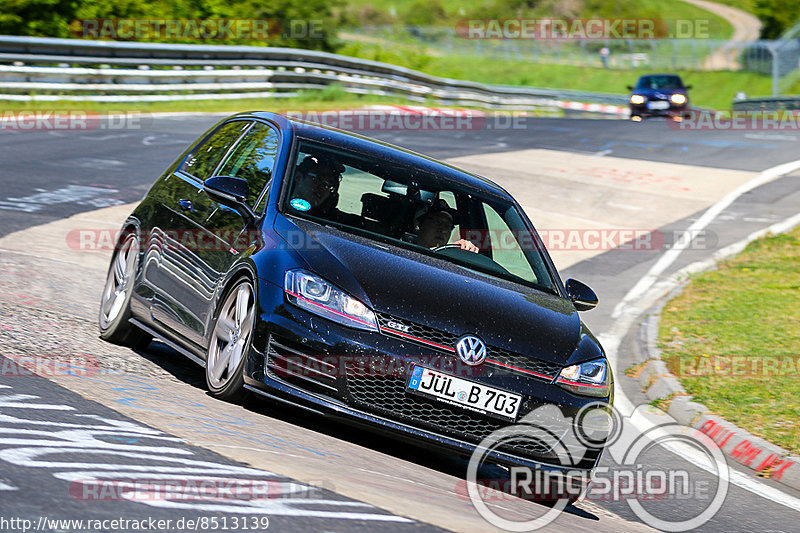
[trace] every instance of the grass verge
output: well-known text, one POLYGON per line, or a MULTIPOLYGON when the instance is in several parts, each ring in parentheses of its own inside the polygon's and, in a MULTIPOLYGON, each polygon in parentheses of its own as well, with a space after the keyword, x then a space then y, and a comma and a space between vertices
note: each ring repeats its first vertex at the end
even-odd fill
POLYGON ((739 256, 720 264, 718 269, 701 275, 692 280, 680 295, 667 303, 662 314, 659 333, 662 356, 671 372, 680 378, 687 391, 720 416, 796 454, 800 452, 800 227, 790 232, 753 241, 739 256))
MULTIPOLYGON (((649 68, 629 69, 609 69, 557 64, 537 63, 518 60, 499 60, 490 58, 463 56, 436 56, 422 53, 418 50, 400 47, 389 50, 379 44, 358 42, 344 47, 341 53, 358 57, 391 63, 442 77, 467 80, 492 84, 517 85, 544 88, 579 90, 623 94, 629 94, 626 85, 634 85, 639 75, 653 72, 649 68)), ((680 75, 686 83, 694 86, 689 92, 691 101, 695 106, 722 110, 731 109, 734 96, 740 91, 752 96, 772 94, 771 77, 755 73, 743 71, 702 71, 677 69, 670 71, 680 75)), ((800 94, 800 79, 796 79, 787 87, 782 87, 783 94, 800 94)))
POLYGON ((233 100, 193 100, 166 102, 140 102, 116 103, 85 101, 62 101, 52 102, 38 101, 30 102, 0 101, 0 111, 51 110, 78 110, 95 112, 100 114, 137 112, 144 113, 171 112, 225 112, 232 113, 257 110, 282 112, 291 111, 321 111, 331 109, 355 108, 375 104, 408 104, 407 100, 400 98, 352 95, 344 92, 331 96, 339 91, 311 91, 298 97, 286 98, 257 98, 233 100))

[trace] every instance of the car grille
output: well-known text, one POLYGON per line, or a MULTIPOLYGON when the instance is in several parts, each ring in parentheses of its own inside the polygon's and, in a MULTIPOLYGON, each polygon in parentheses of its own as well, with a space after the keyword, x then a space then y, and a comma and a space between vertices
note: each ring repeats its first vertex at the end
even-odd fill
MULTIPOLYGON (((408 394, 405 389, 405 380, 387 377, 376 377, 360 375, 348 367, 347 372, 347 387, 352 400, 359 408, 403 422, 421 429, 432 430, 436 433, 450 436, 476 444, 492 433, 510 424, 438 402, 408 394)), ((510 440, 512 446, 501 446, 500 449, 517 455, 530 456, 548 456, 553 444, 541 439, 510 440)))
MULTIPOLYGON (((379 327, 381 333, 399 336, 420 344, 444 351, 451 354, 455 353, 455 345, 459 337, 455 335, 412 322, 394 317, 384 313, 376 313, 379 327), (388 325, 392 322, 400 325, 407 331, 399 332, 388 325)), ((523 373, 537 379, 545 381, 553 381, 561 370, 561 365, 493 346, 487 346, 487 352, 486 363, 502 367, 511 371, 523 373)))
POLYGON ((433 328, 405 320, 400 319, 384 313, 376 313, 380 330, 383 332, 399 335, 399 333, 395 333, 396 329, 390 327, 389 324, 393 322, 402 326, 407 329, 401 336, 410 340, 416 340, 424 345, 437 344, 444 348, 447 352, 455 353, 455 345, 459 337, 433 328))
POLYGON ((267 354, 267 375, 272 378, 311 392, 316 392, 328 395, 338 394, 338 388, 336 384, 336 366, 323 359, 321 355, 310 354, 307 347, 301 349, 291 347, 290 343, 282 340, 280 342, 272 335, 268 341, 267 354))

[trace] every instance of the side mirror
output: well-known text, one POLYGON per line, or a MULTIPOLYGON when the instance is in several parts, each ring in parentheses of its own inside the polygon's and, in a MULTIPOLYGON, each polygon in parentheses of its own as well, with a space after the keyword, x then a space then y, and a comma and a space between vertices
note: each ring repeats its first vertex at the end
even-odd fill
POLYGON ((256 220, 256 215, 246 202, 249 192, 249 187, 247 181, 243 179, 227 176, 214 176, 204 181, 203 188, 204 192, 215 201, 232 208, 237 211, 249 221, 256 220))
POLYGON ((569 298, 573 303, 575 307, 578 311, 587 311, 595 308, 598 303, 598 298, 593 290, 583 283, 574 279, 568 279, 565 284, 566 291, 569 298))
POLYGON ((692 89, 693 86, 691 85, 686 85, 685 88, 685 90, 689 90, 692 89))
POLYGON ((633 86, 629 85, 626 86, 629 91, 633 91, 634 90, 633 86))

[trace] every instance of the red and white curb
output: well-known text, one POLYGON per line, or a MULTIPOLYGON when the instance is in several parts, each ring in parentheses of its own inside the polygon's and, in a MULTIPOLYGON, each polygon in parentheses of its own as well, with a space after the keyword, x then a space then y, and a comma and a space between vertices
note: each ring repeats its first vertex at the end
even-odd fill
POLYGON ((607 104, 587 103, 571 101, 559 101, 558 105, 561 109, 597 113, 609 114, 623 116, 624 118, 628 118, 630 114, 630 109, 627 107, 607 104))
MULTIPOLYGON (((443 108, 408 105, 369 105, 360 109, 344 110, 345 111, 356 112, 365 110, 372 111, 381 111, 414 116, 419 115, 436 116, 459 117, 485 117, 488 112, 475 109, 453 108, 443 108)), ((511 112, 516 114, 520 112, 511 112)))
MULTIPOLYGON (((762 477, 772 479, 796 490, 800 490, 800 458, 779 447, 764 440, 714 414, 704 405, 693 401, 693 397, 687 394, 677 377, 671 374, 660 356, 661 352, 657 346, 658 326, 661 310, 664 304, 681 290, 682 285, 662 299, 647 321, 642 324, 643 342, 646 360, 638 376, 638 380, 649 400, 671 400, 667 413, 679 423, 697 429, 715 442, 727 457, 755 472, 762 477)), ((714 260, 690 271, 696 273, 710 269, 720 260, 740 252, 746 244, 767 234, 776 234, 785 232, 800 224, 800 214, 787 220, 755 233, 715 255, 714 260)))
MULTIPOLYGON (((371 105, 364 109, 391 111, 395 111, 399 113, 418 114, 440 114, 443 116, 472 116, 477 117, 486 116, 487 112, 478 110, 464 109, 435 108, 420 106, 382 105, 371 105)), ((630 112, 628 107, 605 104, 576 102, 572 101, 557 101, 553 104, 562 109, 594 113, 618 115, 628 119, 630 112)), ((519 116, 528 116, 527 111, 494 111, 497 113, 512 113, 519 116)))

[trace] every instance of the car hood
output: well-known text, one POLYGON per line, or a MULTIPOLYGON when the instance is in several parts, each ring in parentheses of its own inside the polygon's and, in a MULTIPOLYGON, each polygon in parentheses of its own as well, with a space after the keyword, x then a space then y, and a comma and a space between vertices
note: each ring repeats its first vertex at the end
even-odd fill
POLYGON ((687 97, 687 91, 684 89, 680 89, 676 88, 674 89, 637 89, 632 92, 632 94, 637 94, 651 98, 653 97, 658 98, 668 98, 674 94, 682 94, 687 97))
POLYGON ((577 312, 570 301, 559 296, 468 270, 445 260, 368 239, 301 219, 290 219, 279 216, 276 220, 276 230, 303 258, 313 272, 327 279, 377 311, 456 335, 475 334, 488 344, 526 354, 558 364, 566 364, 585 334, 577 312))

